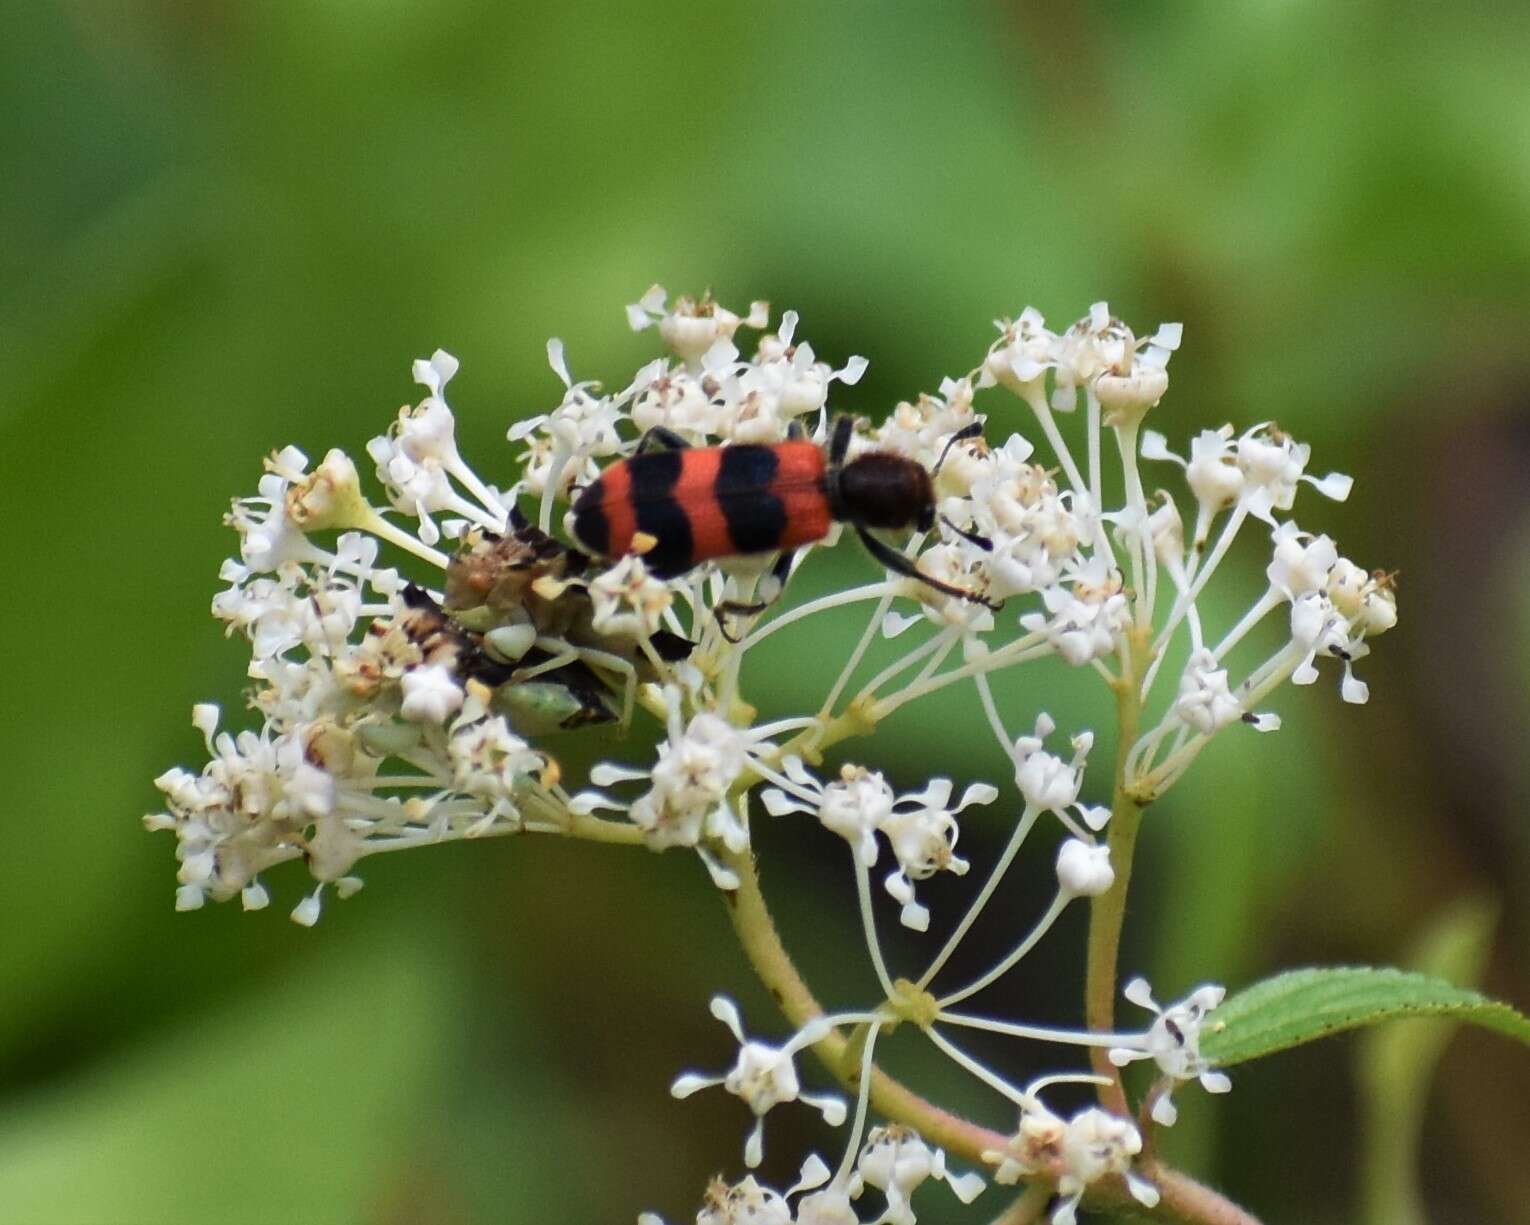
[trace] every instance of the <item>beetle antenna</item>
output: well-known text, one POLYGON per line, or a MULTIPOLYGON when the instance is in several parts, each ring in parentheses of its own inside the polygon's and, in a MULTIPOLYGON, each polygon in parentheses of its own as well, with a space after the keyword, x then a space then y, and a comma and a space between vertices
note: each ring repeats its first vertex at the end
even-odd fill
POLYGON ((991 538, 972 530, 960 527, 944 515, 940 515, 940 522, 954 533, 986 552, 992 552, 994 547, 991 538))
POLYGON ((946 444, 934 468, 931 473, 932 477, 938 474, 952 448, 958 442, 981 435, 983 423, 975 420, 951 435, 946 444))
POLYGON ((875 559, 891 571, 922 583, 935 590, 996 610, 1002 607, 1002 601, 996 601, 979 592, 962 588, 935 578, 921 571, 914 562, 875 537, 865 528, 857 524, 855 529, 863 544, 875 559))

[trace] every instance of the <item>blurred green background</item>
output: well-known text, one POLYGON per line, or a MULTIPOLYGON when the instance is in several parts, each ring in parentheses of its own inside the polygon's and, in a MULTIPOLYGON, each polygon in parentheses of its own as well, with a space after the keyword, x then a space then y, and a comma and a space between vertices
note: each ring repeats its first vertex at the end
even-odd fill
MULTIPOLYGON (((644 1206, 688 1222, 707 1174, 736 1168, 746 1112, 718 1093, 678 1106, 664 1089, 683 1064, 722 1065, 729 1046, 704 1006, 714 988, 735 993, 756 1030, 777 1032, 695 859, 512 839, 367 862, 367 889, 307 932, 286 921, 303 874, 276 872, 270 911, 174 914, 172 839, 140 830, 160 770, 202 760, 189 704, 209 698, 237 710, 246 652, 209 618, 229 496, 254 490, 261 455, 279 445, 361 447, 416 390, 407 363, 443 345, 464 361, 452 391, 465 452, 488 480, 508 479, 507 423, 558 401, 543 343, 563 336, 575 374, 621 384, 655 344, 628 331, 621 310, 651 283, 795 307, 823 356, 869 355, 871 372, 841 403, 871 414, 972 366, 990 341, 990 320, 1034 302, 1060 327, 1101 296, 1138 329, 1182 318, 1187 336, 1156 424, 1178 444, 1201 426, 1277 418, 1358 485, 1344 507, 1304 494, 1297 513, 1364 565, 1399 570, 1403 622, 1363 665, 1372 704, 1344 708, 1334 680, 1279 696, 1280 736, 1228 735, 1150 817, 1125 959, 1171 996, 1207 978, 1237 986, 1289 964, 1403 960, 1460 898, 1479 898, 1497 918, 1476 948, 1486 990, 1530 1004, 1526 717, 1530 635, 1530 9, 1515 3, 1258 2, 583 6, 472 1, 10 3, 1 50, 0 517, 5 523, 4 681, 11 840, 0 881, 0 1222, 630 1222, 644 1206)), ((1187 1091, 1169 1152, 1275 1222, 1362 1220, 1361 1168, 1384 1146, 1355 1070, 1362 1044, 1343 1039, 1239 1069, 1227 1100, 1187 1091)), ((1530 1221, 1530 1058, 1497 1037, 1462 1032, 1416 1095, 1422 1157, 1409 1160, 1433 1222, 1530 1221)), ((790 942, 830 1000, 870 998, 837 847, 779 824, 758 834, 790 942)), ((909 760, 901 781, 994 770, 970 691, 894 719, 876 749, 909 760), (931 743, 936 719, 973 730, 931 743)), ((1053 935, 999 1007, 1061 1022, 1077 1017, 1078 922, 1053 935)), ((1060 671, 1029 681, 1008 717, 1045 702, 1065 728, 1101 715, 1091 687, 1060 671)), ((834 1143, 788 1109, 770 1119, 767 1174, 787 1175, 805 1143, 834 1143)), ((998 1127, 1013 1121, 992 1098, 914 1055, 906 1070, 998 1127)), ((966 1212, 929 1188, 921 1221, 984 1221, 1001 1208, 995 1192, 966 1212)), ((790 674, 757 697, 782 711, 818 692, 790 674)), ((972 1043, 1019 1077, 1048 1054, 972 1043)), ((1041 897, 1049 864, 1037 854, 1015 912, 1041 897)), ((991 859, 998 830, 971 821, 963 846, 991 859)), ((1000 950, 1003 925, 983 925, 966 964, 1000 950)), ((957 908, 961 883, 931 891, 939 915, 957 908)), ((600 745, 570 747, 570 773, 600 745)))

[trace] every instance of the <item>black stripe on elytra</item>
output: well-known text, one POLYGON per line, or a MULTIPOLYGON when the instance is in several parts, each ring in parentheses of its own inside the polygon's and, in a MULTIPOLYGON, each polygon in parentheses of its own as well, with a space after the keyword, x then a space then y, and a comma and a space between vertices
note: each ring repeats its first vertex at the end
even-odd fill
POLYGON ((714 492, 736 550, 740 553, 764 552, 778 547, 787 526, 786 508, 780 498, 769 491, 779 469, 779 456, 774 448, 754 443, 723 447, 714 492))
POLYGON ((573 532, 578 541, 592 552, 601 556, 609 555, 610 525, 602 505, 605 492, 601 478, 597 478, 586 486, 575 501, 573 507, 573 532))
POLYGON ((636 528, 656 538, 658 543, 642 557, 649 570, 661 577, 675 577, 694 566, 693 534, 686 512, 672 493, 682 471, 687 453, 679 450, 652 452, 634 456, 627 461, 631 484, 629 495, 635 512, 636 528))

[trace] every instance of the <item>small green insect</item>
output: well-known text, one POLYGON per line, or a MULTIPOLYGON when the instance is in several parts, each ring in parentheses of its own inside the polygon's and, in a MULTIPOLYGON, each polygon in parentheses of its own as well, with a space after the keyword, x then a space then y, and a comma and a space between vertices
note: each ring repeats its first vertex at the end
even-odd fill
POLYGON ((590 669, 577 662, 544 673, 525 681, 510 681, 495 687, 491 704, 493 709, 504 716, 517 734, 530 739, 618 721, 619 715, 609 691, 590 669))

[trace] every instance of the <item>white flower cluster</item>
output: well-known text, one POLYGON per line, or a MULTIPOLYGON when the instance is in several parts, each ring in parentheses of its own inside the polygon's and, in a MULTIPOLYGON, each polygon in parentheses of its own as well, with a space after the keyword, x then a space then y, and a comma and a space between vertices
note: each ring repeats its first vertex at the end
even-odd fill
MULTIPOLYGON (((948 1170, 943 1150, 929 1146, 915 1131, 899 1124, 870 1129, 852 1164, 835 1176, 815 1153, 803 1165, 798 1182, 782 1193, 761 1185, 751 1175, 731 1186, 719 1178, 713 1182, 695 1219, 698 1225, 861 1225, 855 1205, 868 1189, 881 1195, 885 1207, 874 1220, 879 1225, 915 1225, 917 1218, 912 1207, 913 1192, 931 1180, 946 1183, 963 1203, 970 1203, 985 1187, 978 1175, 957 1175, 948 1170)), ((656 1214, 641 1213, 638 1225, 664 1225, 656 1214)))
POLYGON ((749 847, 749 831, 742 793, 734 795, 734 785, 750 766, 761 735, 737 728, 712 711, 701 711, 686 721, 681 715, 681 693, 672 686, 664 695, 668 712, 668 738, 658 744, 655 764, 642 770, 602 763, 591 772, 591 781, 599 785, 647 780, 649 789, 626 805, 597 792, 585 792, 573 798, 573 811, 583 814, 602 809, 620 811, 643 832, 643 842, 655 851, 677 846, 696 849, 719 888, 736 889, 737 879, 713 851, 716 847, 737 854, 749 847))
POLYGON ((879 854, 876 833, 884 835, 899 866, 885 880, 886 891, 902 905, 901 923, 921 932, 929 927, 929 911, 915 900, 914 884, 944 870, 959 876, 968 872, 969 863, 954 853, 959 833, 955 814, 974 804, 990 804, 999 796, 996 788, 985 784, 970 785, 954 808, 948 808, 953 789, 950 779, 935 779, 920 793, 899 797, 881 774, 853 765, 843 766, 838 779, 825 785, 813 776, 796 757, 788 757, 783 764, 783 786, 766 789, 761 798, 768 812, 777 816, 798 812, 814 815, 826 828, 844 838, 855 849, 858 870, 874 867, 879 854))
POLYGON ((761 337, 754 359, 743 361, 734 339, 739 327, 764 328, 769 318, 768 304, 755 301, 744 318, 728 310, 707 295, 698 300, 683 296, 670 305, 663 286, 655 286, 627 311, 634 331, 654 325, 679 361, 656 360, 642 367, 627 386, 613 395, 601 395, 598 382, 575 383, 569 374, 561 341, 548 342, 549 360, 567 390, 563 402, 552 412, 520 421, 509 430, 511 441, 528 441, 522 491, 543 498, 543 528, 548 527, 551 501, 599 475, 599 462, 630 451, 633 434, 620 428, 629 423, 640 432, 661 426, 701 446, 714 439, 768 444, 784 439, 795 420, 824 414, 831 383, 856 384, 867 366, 865 358, 853 357, 838 371, 818 360, 810 344, 795 342, 798 314, 786 311, 775 333, 761 337))
POLYGON ((984 1158, 995 1165, 994 1182, 1009 1186, 1023 1179, 1043 1176, 1054 1181, 1059 1199, 1050 1218, 1052 1225, 1074 1225, 1079 1204, 1090 1185, 1109 1175, 1122 1175, 1132 1196, 1145 1207, 1155 1207, 1160 1197, 1156 1188, 1133 1170, 1133 1160, 1143 1148, 1142 1136, 1133 1122, 1095 1107, 1083 1108, 1066 1121, 1049 1110, 1031 1090, 1021 1104, 1019 1128, 1003 1149, 986 1152, 984 1158))
MULTIPOLYGON (((862 1225, 855 1206, 868 1188, 881 1193, 884 1208, 866 1224, 916 1225, 912 1193, 929 1180, 944 1181, 964 1204, 984 1190, 984 1179, 975 1173, 957 1174, 948 1168, 946 1156, 906 1125, 886 1125, 859 1134, 865 1118, 864 1088, 853 1135, 836 1174, 816 1154, 809 1157, 796 1184, 779 1193, 750 1176, 734 1186, 714 1181, 696 1223, 778 1221, 785 1225, 862 1225)), ((1087 1190, 1099 1180, 1119 1175, 1133 1198, 1149 1209, 1158 1203, 1159 1191, 1133 1164, 1143 1148, 1142 1135, 1134 1121, 1095 1107, 1082 1108, 1066 1120, 1049 1110, 1039 1094, 1048 1086, 1071 1082, 1093 1083, 1101 1078, 1066 1073, 1043 1078, 1018 1091, 985 1070, 984 1077, 1003 1089, 1019 1108, 1019 1125, 1003 1146, 981 1153, 998 1185, 1043 1178, 1056 1187, 1051 1225, 1072 1225, 1087 1190)), ((815 1019, 779 1047, 746 1039, 733 1003, 718 996, 712 1002, 712 1014, 725 1023, 741 1046, 733 1069, 723 1076, 684 1074, 673 1083, 672 1095, 683 1098, 706 1087, 721 1086, 747 1103, 757 1119, 745 1146, 746 1165, 760 1164, 763 1116, 776 1105, 800 1100, 816 1107, 832 1127, 847 1119, 840 1099, 803 1093, 793 1060, 796 1054, 825 1037, 837 1023, 885 1024, 886 1014, 843 1014, 815 1019)), ((1154 1061, 1167 1085, 1197 1077, 1209 1092, 1227 1092, 1231 1082, 1199 1056, 1200 1037, 1223 994, 1221 987, 1206 986, 1164 1009, 1153 1002, 1147 983, 1137 978, 1125 989, 1128 999, 1156 1013, 1147 1033, 1119 1036, 1125 1044, 1111 1049, 1110 1058, 1119 1065, 1141 1059, 1154 1061)), ((1155 1094, 1151 1117, 1163 1126, 1172 1125, 1177 1116, 1166 1091, 1155 1094)), ((972 1021, 942 1009, 934 1019, 959 1026, 972 1021)), ((971 1060, 942 1039, 939 1045, 966 1067, 971 1060)), ((638 1225, 662 1225, 655 1214, 642 1214, 638 1225)), ((1055 1041, 1081 1041, 1084 1035, 1053 1034, 1055 1041)))
MULTIPOLYGON (((286 860, 302 858, 318 886, 291 911, 295 921, 308 926, 317 920, 326 883, 344 898, 361 886, 351 870, 367 854, 482 834, 564 828, 568 800, 551 759, 513 728, 492 682, 503 668, 476 637, 446 615, 434 597, 377 563, 381 542, 401 543, 418 557, 437 560, 423 527, 433 512, 469 505, 449 488, 448 476, 466 471, 452 444, 452 417, 439 395, 456 362, 441 352, 415 369, 432 394, 371 445, 391 501, 421 516, 421 537, 404 535, 363 498, 355 466, 336 450, 310 473, 306 456, 291 446, 270 458, 257 497, 235 501, 227 520, 240 535, 240 558, 226 562, 220 575, 231 585, 213 600, 213 614, 251 642, 250 704, 264 722, 259 731, 217 732, 218 709, 204 704, 193 712, 212 758, 198 773, 174 768, 156 780, 168 809, 145 818, 148 828, 174 830, 178 840, 180 910, 239 895, 247 909, 262 909, 270 899, 259 874, 286 860)), ((490 521, 495 513, 479 506, 474 519, 490 521)))
MULTIPOLYGON (((1094 1184, 1118 1176, 1144 1206, 1159 1193, 1137 1167, 1144 1138, 1131 1118, 1092 1106, 1064 1120, 1041 1103, 1041 1086, 1103 1077, 1066 1070, 1021 1090, 955 1046, 948 1031, 966 1027, 1157 1065, 1151 1120, 1174 1123, 1173 1087, 1192 1079, 1214 1094, 1230 1086, 1199 1048, 1221 987, 1160 1008, 1140 979, 1125 994, 1155 1015, 1143 1032, 1070 1031, 955 1011, 1023 960, 1071 903, 1115 888, 1105 809, 1082 800, 1094 733, 1050 752, 1051 718, 1002 710, 990 678, 1046 657, 1099 674, 1134 715, 1112 790, 1140 806, 1164 793, 1217 733, 1238 723, 1274 731, 1279 718, 1259 708, 1282 682, 1311 683, 1322 659, 1338 659, 1346 701, 1367 699, 1353 666, 1397 619, 1392 579, 1365 571, 1288 517, 1302 483, 1342 500, 1349 478, 1308 475, 1309 451, 1269 423, 1201 432, 1182 459, 1142 421, 1166 392, 1179 324, 1139 337, 1102 303, 1057 332, 1031 307, 1009 322, 976 367, 895 408, 880 425, 847 427, 848 454, 931 479, 877 490, 879 500, 922 498, 890 519, 937 526, 893 542, 871 532, 838 485, 830 396, 861 378, 866 360, 820 361, 788 310, 773 327, 764 302, 741 313, 655 287, 627 311, 634 330, 654 328, 668 349, 613 393, 572 377, 561 341, 547 344, 561 399, 508 429, 519 464, 504 482, 485 481, 460 455, 446 389, 459 364, 442 350, 413 366, 425 394, 366 447, 384 497, 369 502, 353 460, 332 450, 314 470, 294 447, 271 456, 256 496, 236 501, 227 520, 240 537, 213 614, 249 642, 253 729, 220 732, 216 707, 195 708, 209 762, 160 776, 166 808, 145 821, 176 834, 181 909, 239 896, 250 910, 267 905, 266 870, 300 857, 317 883, 291 914, 312 925, 326 884, 343 898, 361 886, 354 867, 367 854, 460 838, 529 831, 695 853, 720 890, 756 889, 748 807, 754 791, 770 815, 805 814, 849 845, 866 948, 884 998, 864 1011, 809 1019, 780 1045, 746 1039, 735 1006, 719 997, 712 1008, 740 1045, 730 1071, 675 1080, 676 1097, 720 1085, 755 1115, 742 1155, 751 1169, 762 1160, 764 1115, 780 1103, 808 1102, 833 1126, 854 1118, 838 1170, 811 1157, 797 1184, 779 1193, 749 1178, 709 1189, 697 1225, 853 1225, 863 1220, 914 1225, 913 1192, 934 1179, 968 1200, 983 1188, 903 1122, 868 1120, 875 1042, 904 1025, 1019 1108, 1019 1129, 1002 1148, 966 1147, 1002 1183, 1041 1179, 1058 1192, 1053 1225, 1067 1225, 1094 1184), (659 539, 636 529, 628 556, 591 558, 558 536, 576 491, 634 453, 650 430, 700 448, 810 439, 826 449, 822 486, 677 509, 766 529, 776 515, 851 522, 884 564, 875 579, 793 604, 779 590, 799 559, 712 557, 680 574, 643 560, 659 539), (938 778, 907 787, 868 764, 822 769, 824 754, 923 697, 961 683, 1007 764, 1014 791, 938 778), (870 875, 886 846, 894 863, 882 880, 904 927, 927 932, 934 917, 915 889, 938 874, 966 875, 957 816, 973 808, 1009 834, 1003 852, 918 979, 894 978, 882 953, 870 875), (816 711, 759 722, 747 663, 759 643, 812 617, 859 605, 870 613, 857 646, 826 675, 816 711), (1059 822, 1055 896, 989 971, 953 991, 932 987, 1045 813, 1059 822), (592 769, 587 786, 564 790, 553 737, 598 725, 630 726, 641 712, 655 720, 658 743, 592 769), (1251 522, 1259 527, 1266 584, 1236 620, 1211 632, 1201 596, 1251 522), (795 1056, 813 1046, 862 1059, 855 1106, 804 1090, 795 1056), (1184 495, 1144 488, 1142 458, 1182 468, 1184 495), (1262 659, 1241 658, 1254 630, 1278 612, 1288 627, 1262 659), (878 630, 895 658, 867 677, 878 630), (1062 421, 1083 421, 1070 444, 1062 421), (1120 466, 1106 473, 1107 438, 1120 466)), ((854 550, 821 525, 792 538, 854 550)))

